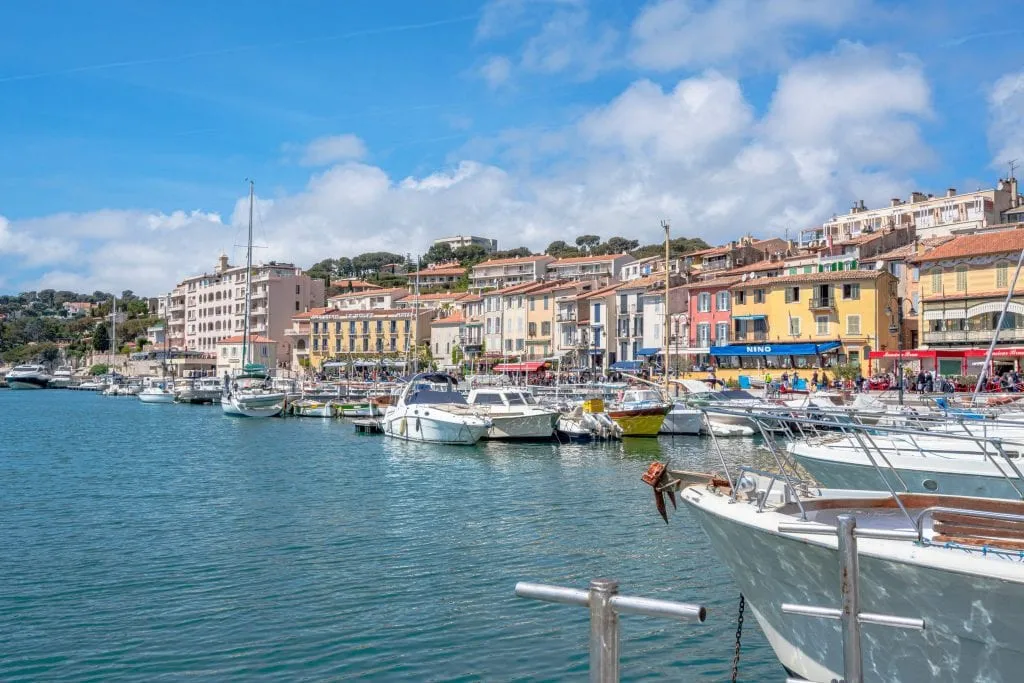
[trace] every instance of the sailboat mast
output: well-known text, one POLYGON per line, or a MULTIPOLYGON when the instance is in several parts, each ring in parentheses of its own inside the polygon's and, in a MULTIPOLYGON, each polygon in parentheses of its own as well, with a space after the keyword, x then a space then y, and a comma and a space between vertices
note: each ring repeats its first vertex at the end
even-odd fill
POLYGON ((112 323, 111 328, 111 337, 110 341, 111 359, 110 364, 112 369, 113 368, 116 356, 116 304, 117 300, 116 296, 112 296, 111 319, 112 323))
POLYGON ((1024 250, 1022 250, 1012 279, 1009 285, 1007 295, 1002 308, 980 372, 975 390, 972 395, 971 404, 973 406, 987 380, 991 378, 991 367, 992 357, 1004 322, 1008 307, 1012 300, 1018 279, 1024 264, 1024 250))
POLYGON ((670 351, 669 347, 670 341, 670 323, 669 300, 670 278, 670 222, 664 219, 661 223, 665 233, 665 260, 664 264, 665 272, 663 314, 663 327, 664 355, 663 384, 667 394, 669 385, 670 351))
POLYGON ((246 259, 246 286, 244 310, 244 317, 241 361, 242 365, 242 371, 244 374, 247 363, 247 355, 250 332, 251 299, 252 293, 252 255, 254 188, 254 181, 250 180, 248 228, 246 259))

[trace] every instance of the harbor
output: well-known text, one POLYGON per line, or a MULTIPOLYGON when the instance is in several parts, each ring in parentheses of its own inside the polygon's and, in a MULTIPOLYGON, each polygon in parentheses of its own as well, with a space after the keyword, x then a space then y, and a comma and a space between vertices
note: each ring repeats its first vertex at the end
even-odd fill
MULTIPOLYGON (((525 580, 583 587, 595 576, 613 576, 632 594, 704 603, 711 616, 699 628, 631 617, 622 636, 622 675, 680 680, 725 680, 732 659, 737 591, 697 525, 666 526, 651 507, 649 489, 638 479, 649 461, 667 459, 694 470, 712 467, 707 437, 666 437, 586 444, 484 442, 470 449, 355 435, 348 420, 291 419, 253 420, 226 417, 217 406, 153 405, 91 392, 0 392, 5 423, 20 426, 5 433, 0 525, 10 547, 0 560, 9 598, 0 605, 0 629, 9 655, 0 664, 0 680, 182 676, 274 678, 296 669, 312 679, 456 680, 583 679, 587 674, 587 618, 584 610, 532 604, 513 597, 514 584, 525 580)), ((782 680, 781 670, 756 628, 749 628, 743 642, 742 680, 782 680)), ((736 462, 757 457, 753 440, 734 440, 736 462)))

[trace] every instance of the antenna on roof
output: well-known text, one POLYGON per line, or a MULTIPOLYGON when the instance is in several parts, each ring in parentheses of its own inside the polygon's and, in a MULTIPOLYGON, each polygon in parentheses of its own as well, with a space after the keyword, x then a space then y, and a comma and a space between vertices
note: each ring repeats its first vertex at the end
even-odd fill
POLYGON ((1018 166, 1016 159, 1012 159, 1008 162, 1009 170, 1009 178, 1012 179, 1015 177, 1014 174, 1015 170, 1018 166))

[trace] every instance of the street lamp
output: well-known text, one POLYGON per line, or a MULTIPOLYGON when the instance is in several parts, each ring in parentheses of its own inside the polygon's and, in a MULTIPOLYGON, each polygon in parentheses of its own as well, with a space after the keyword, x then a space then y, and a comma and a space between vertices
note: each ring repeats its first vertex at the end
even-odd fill
MULTIPOLYGON (((890 325, 889 332, 897 335, 897 348, 898 352, 897 363, 898 402, 901 407, 904 405, 904 385, 903 362, 902 354, 903 348, 903 333, 904 311, 903 304, 906 303, 910 305, 906 313, 911 316, 916 316, 916 311, 913 306, 912 302, 901 297, 895 297, 896 303, 896 318, 895 323, 890 325)), ((892 308, 890 305, 886 310, 887 315, 892 319, 893 313, 892 308)))

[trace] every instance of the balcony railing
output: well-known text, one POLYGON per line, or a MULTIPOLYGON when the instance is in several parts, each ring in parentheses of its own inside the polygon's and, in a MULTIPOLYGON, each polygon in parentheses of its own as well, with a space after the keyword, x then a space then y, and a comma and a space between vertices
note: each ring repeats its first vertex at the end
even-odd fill
POLYGON ((576 321, 577 317, 575 312, 571 312, 569 313, 560 313, 556 315, 556 322, 572 322, 576 321))
POLYGON ((809 309, 814 310, 835 309, 835 297, 828 296, 830 297, 812 297, 809 302, 809 309))
MULTIPOLYGON (((990 342, 995 330, 954 330, 952 331, 926 331, 923 335, 925 344, 947 343, 990 342)), ((999 334, 999 341, 1024 341, 1024 329, 1002 329, 999 334)))
POLYGON ((760 342, 767 341, 768 337, 768 332, 755 332, 735 333, 735 341, 750 342, 760 342))

